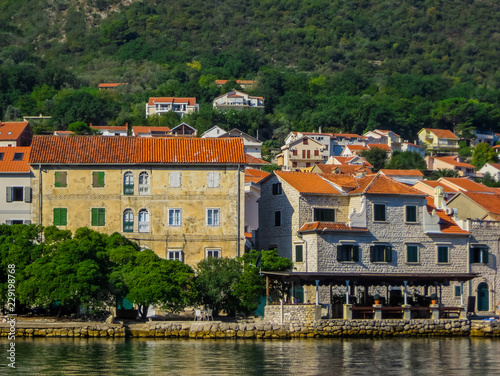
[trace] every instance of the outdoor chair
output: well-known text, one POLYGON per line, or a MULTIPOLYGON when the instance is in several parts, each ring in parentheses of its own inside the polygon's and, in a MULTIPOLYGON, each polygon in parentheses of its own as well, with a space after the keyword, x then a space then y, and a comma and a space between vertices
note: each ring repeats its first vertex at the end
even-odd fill
POLYGON ((200 310, 195 310, 194 322, 195 321, 202 321, 203 319, 202 311, 200 310))
POLYGON ((208 320, 212 320, 213 322, 212 309, 207 309, 205 315, 205 319, 208 320))

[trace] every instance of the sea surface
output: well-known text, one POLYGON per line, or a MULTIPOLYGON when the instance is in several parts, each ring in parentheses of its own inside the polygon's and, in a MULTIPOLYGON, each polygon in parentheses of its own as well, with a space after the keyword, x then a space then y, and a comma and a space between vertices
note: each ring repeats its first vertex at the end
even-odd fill
POLYGON ((0 375, 205 375, 430 375, 500 375, 500 339, 442 338, 375 339, 310 339, 278 340, 239 340, 137 339, 82 339, 54 338, 16 339, 16 369, 7 367, 8 342, 4 337, 0 342, 0 350, 3 355, 0 361, 0 375))

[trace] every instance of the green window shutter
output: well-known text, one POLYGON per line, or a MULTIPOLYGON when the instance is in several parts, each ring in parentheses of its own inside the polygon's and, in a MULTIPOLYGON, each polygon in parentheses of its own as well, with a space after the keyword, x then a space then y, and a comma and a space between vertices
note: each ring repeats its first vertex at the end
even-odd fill
POLYGON ((482 251, 482 263, 487 264, 488 264, 489 260, 489 253, 487 248, 483 248, 482 251))
POLYGON ((98 211, 98 218, 99 216, 98 222, 98 226, 104 226, 105 224, 105 209, 103 208, 99 208, 98 211))
POLYGON ((60 212, 58 208, 54 208, 53 211, 53 215, 54 221, 53 219, 53 224, 57 226, 60 225, 60 212))
POLYGON ((339 262, 343 261, 342 258, 342 247, 343 247, 342 245, 338 245, 337 248, 337 261, 339 262))
POLYGON ((63 186, 61 184, 61 172, 57 171, 55 173, 55 187, 59 187, 63 186))
POLYGON ((390 246, 386 246, 385 249, 385 261, 388 262, 392 262, 392 247, 390 246))
POLYGON ((105 186, 104 181, 105 173, 101 171, 102 172, 98 172, 98 181, 99 187, 103 187, 105 186))
POLYGON ((352 257, 352 261, 357 262, 359 262, 360 257, 359 256, 359 246, 352 246, 352 253, 353 251, 352 257))
POLYGON ((374 262, 375 258, 375 246, 370 246, 370 262, 374 262))
POLYGON ((67 208, 55 208, 53 209, 54 221, 54 225, 59 226, 66 226, 67 224, 67 208))
POLYGON ((98 209, 96 208, 92 208, 91 213, 91 225, 93 226, 97 226, 98 224, 98 214, 99 216, 98 209))
POLYGON ((303 245, 296 245, 295 249, 296 251, 296 262, 303 262, 303 245))
POLYGON ((98 173, 94 171, 93 173, 92 171, 92 187, 96 188, 98 185, 98 173))

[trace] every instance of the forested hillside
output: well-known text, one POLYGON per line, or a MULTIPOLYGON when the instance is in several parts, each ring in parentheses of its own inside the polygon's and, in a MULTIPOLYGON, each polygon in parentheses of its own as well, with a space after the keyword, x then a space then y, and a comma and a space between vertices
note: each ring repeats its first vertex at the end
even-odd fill
POLYGON ((158 1, 110 0, 5 0, 0 3, 0 112, 5 120, 42 113, 54 117, 49 124, 41 124, 36 131, 64 128, 76 121, 98 124, 142 124, 175 125, 179 120, 170 116, 159 119, 144 119, 144 104, 149 96, 195 96, 201 104, 201 111, 182 119, 202 132, 215 124, 225 127, 237 127, 267 139, 274 136, 279 139, 290 130, 330 130, 360 133, 373 128, 392 129, 411 141, 421 127, 473 126, 500 130, 500 2, 491 0, 217 0, 210 2, 195 0, 158 1), (255 79, 259 81, 252 93, 266 98, 266 110, 220 113, 213 111, 210 103, 214 97, 233 88, 233 82, 222 88, 215 87, 214 79, 255 79), (128 82, 128 86, 107 94, 96 89, 99 82, 128 82))

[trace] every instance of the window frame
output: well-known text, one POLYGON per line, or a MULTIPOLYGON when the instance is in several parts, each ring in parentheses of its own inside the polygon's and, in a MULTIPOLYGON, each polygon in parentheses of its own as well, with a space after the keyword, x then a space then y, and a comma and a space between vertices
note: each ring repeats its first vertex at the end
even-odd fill
POLYGON ((90 222, 92 227, 102 227, 106 226, 106 208, 100 207, 94 207, 92 208, 91 209, 91 220, 90 222), (93 220, 96 219, 96 221, 93 220))
POLYGON ((447 245, 437 245, 437 263, 440 264, 448 264, 450 263, 449 258, 450 260, 449 253, 449 246, 447 245), (446 261, 443 261, 441 260, 443 255, 443 249, 446 249, 446 261))
POLYGON ((100 189, 105 188, 106 185, 105 174, 106 176, 105 171, 92 171, 92 188, 100 189))
POLYGON ((150 231, 150 214, 148 209, 143 208, 139 210, 138 215, 138 232, 143 233, 149 233, 150 231), (146 216, 146 220, 141 220, 141 215, 146 216), (141 226, 142 223, 142 228, 141 226))
POLYGON ((221 213, 220 208, 207 208, 206 211, 206 226, 211 227, 219 227, 220 225, 220 215, 221 213), (209 212, 212 212, 212 215, 210 216, 209 212), (215 217, 214 214, 217 213, 215 217))
POLYGON ((171 227, 178 227, 182 226, 182 209, 180 208, 169 208, 168 211, 168 226, 171 227), (175 215, 175 214, 177 210, 179 212, 178 219, 175 215), (171 217, 171 213, 175 213, 172 215, 171 217), (177 218, 178 220, 178 221, 176 220, 177 218), (171 220, 172 217, 172 222, 171 220))
POLYGON ((384 203, 373 203, 373 221, 376 222, 387 222, 387 205, 384 203), (377 212, 376 207, 380 207, 383 206, 384 210, 384 219, 377 219, 377 212))
POLYGON ((134 232, 134 214, 132 209, 128 208, 123 211, 122 218, 122 231, 125 232, 134 232), (127 220, 127 215, 129 218, 129 220, 127 220), (130 217, 131 215, 131 219, 130 221, 130 217))
POLYGON ((221 249, 222 248, 206 248, 205 251, 205 257, 206 259, 213 258, 218 258, 218 259, 222 258, 221 249), (214 256, 214 254, 217 254, 217 257, 214 256), (212 255, 209 254, 212 253, 212 255))
POLYGON ((68 212, 67 208, 63 208, 59 207, 57 208, 53 208, 53 225, 56 226, 67 226, 68 220, 68 212), (56 210, 58 214, 59 213, 57 216, 59 217, 59 224, 56 223, 56 210), (61 214, 64 213, 64 220, 61 221, 62 217, 61 214))
POLYGON ((360 261, 360 251, 361 249, 359 245, 355 243, 343 243, 337 245, 337 261, 342 263, 347 262, 355 263, 360 261))
POLYGON ((313 221, 316 222, 335 222, 336 216, 336 209, 332 208, 326 208, 318 207, 314 207, 313 210, 313 221), (319 219, 317 218, 317 214, 319 215, 322 211, 333 212, 333 221, 332 221, 325 219, 319 219))
POLYGON ((134 195, 135 191, 134 182, 134 175, 132 171, 126 171, 123 176, 123 194, 126 195, 134 195))
POLYGON ((372 244, 370 247, 370 262, 375 263, 391 263, 392 261, 392 251, 393 249, 391 245, 387 244, 372 244), (383 257, 377 257, 381 255, 380 254, 379 252, 383 252, 383 257))
POLYGON ((469 249, 470 257, 470 264, 483 264, 487 265, 489 262, 489 247, 486 245, 477 245, 473 246, 471 245, 469 249))
POLYGON ((167 252, 167 260, 174 261, 179 261, 183 263, 184 263, 184 255, 182 249, 168 249, 167 252), (178 259, 177 257, 171 257, 171 255, 178 255, 178 259))
POLYGON ((68 172, 66 171, 54 171, 54 187, 57 188, 66 188, 68 185, 68 172))
POLYGON ((276 210, 274 213, 274 227, 281 227, 282 225, 282 221, 281 210, 276 210))
POLYGON ((416 264, 420 263, 420 257, 419 246, 416 244, 406 244, 406 263, 411 264, 416 264), (415 248, 414 253, 415 251, 415 255, 414 255, 416 259, 415 261, 410 260, 410 247, 415 248))
POLYGON ((410 224, 418 223, 418 206, 413 204, 408 204, 410 205, 405 205, 405 223, 412 223, 410 224), (414 220, 410 220, 408 219, 409 215, 410 214, 414 214, 414 220), (414 213, 409 213, 409 208, 414 208, 414 213))
POLYGON ((303 263, 304 261, 304 244, 302 243, 300 244, 295 244, 295 262, 298 263, 303 263), (300 253, 298 250, 300 246, 300 253), (299 256, 300 255, 300 258, 299 256))
POLYGON ((11 187, 12 191, 12 198, 11 202, 23 202, 24 200, 24 187, 17 186, 13 186, 11 187))
POLYGON ((282 187, 282 183, 280 182, 276 183, 273 183, 272 186, 272 195, 281 195, 283 192, 282 187))

